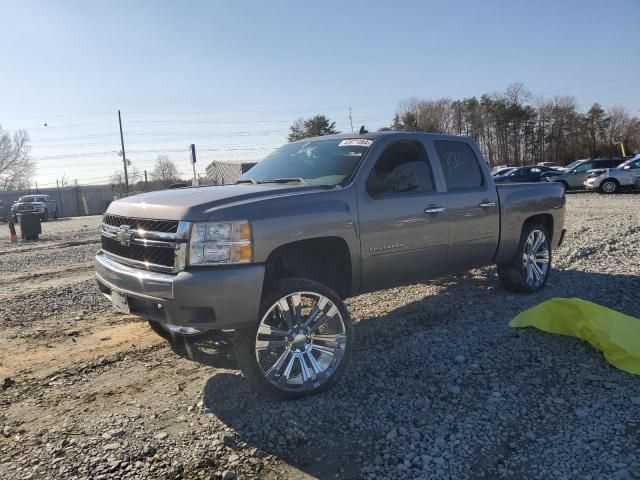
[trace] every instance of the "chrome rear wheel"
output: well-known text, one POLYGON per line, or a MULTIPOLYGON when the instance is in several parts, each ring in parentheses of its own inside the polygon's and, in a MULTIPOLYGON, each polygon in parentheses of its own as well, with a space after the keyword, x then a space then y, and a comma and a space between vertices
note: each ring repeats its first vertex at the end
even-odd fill
POLYGON ((497 270, 500 281, 507 290, 524 293, 535 293, 544 287, 551 272, 552 251, 551 244, 551 238, 547 232, 546 227, 540 224, 526 223, 523 227, 520 240, 514 257, 509 261, 498 263, 497 270))
POLYGON ((544 282, 546 278, 550 259, 549 248, 545 233, 541 230, 534 230, 529 233, 525 246, 523 254, 523 268, 525 272, 527 285, 532 288, 539 288, 544 282))

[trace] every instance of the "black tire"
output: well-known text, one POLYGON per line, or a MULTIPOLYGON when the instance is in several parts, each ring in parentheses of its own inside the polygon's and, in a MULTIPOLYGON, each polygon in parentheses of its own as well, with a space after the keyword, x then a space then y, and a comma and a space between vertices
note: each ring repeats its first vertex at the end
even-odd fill
MULTIPOLYGON (((291 278, 276 281, 262 299, 259 316, 254 327, 236 331, 234 342, 237 363, 243 374, 253 389, 262 394, 273 398, 286 399, 295 399, 319 393, 330 388, 338 382, 349 364, 353 342, 353 332, 350 315, 342 299, 329 287, 314 281, 298 278, 291 278), (341 355, 335 360, 339 363, 326 379, 322 379, 326 370, 321 373, 319 383, 315 384, 317 378, 315 374, 312 380, 303 383, 296 388, 285 385, 278 387, 265 378, 263 371, 258 362, 256 351, 256 345, 259 325, 279 300, 298 292, 306 292, 324 297, 334 304, 340 315, 341 325, 344 329, 345 342, 342 348, 337 348, 341 355)), ((282 362, 282 366, 293 352, 287 348, 289 352, 282 362)), ((300 361, 306 364, 310 361, 304 355, 300 361)), ((335 314, 327 318, 336 319, 335 314)), ((307 355, 314 355, 311 350, 307 355)), ((332 359, 330 367, 335 363, 332 359)))
POLYGON ((551 271, 552 253, 551 238, 543 225, 531 223, 525 223, 517 249, 516 254, 511 261, 503 263, 497 265, 497 270, 500 281, 504 288, 510 291, 522 293, 533 293, 539 291, 545 286, 551 271), (535 231, 542 232, 547 245, 548 257, 547 267, 541 280, 532 284, 528 279, 528 270, 524 263, 524 259, 526 251, 527 242, 530 236, 535 231))
POLYGON ((55 220, 59 219, 58 218, 58 213, 57 206, 54 211, 53 218, 55 220))
POLYGON ((613 194, 618 192, 620 187, 619 183, 616 179, 608 178, 601 182, 599 189, 599 192, 603 194, 613 194))
POLYGON ((196 333, 198 334, 181 335, 180 333, 172 332, 165 328, 163 325, 156 321, 148 320, 149 325, 152 330, 157 334, 172 344, 180 343, 184 343, 185 341, 194 340, 202 337, 206 332, 196 333))
POLYGON ((42 223, 43 222, 47 222, 49 218, 48 210, 46 208, 45 210, 41 216, 42 223))

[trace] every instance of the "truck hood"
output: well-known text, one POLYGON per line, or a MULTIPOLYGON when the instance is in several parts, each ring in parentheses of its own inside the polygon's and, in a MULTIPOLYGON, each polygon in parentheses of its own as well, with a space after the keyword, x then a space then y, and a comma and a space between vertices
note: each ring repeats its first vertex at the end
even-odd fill
POLYGON ((310 193, 323 189, 323 187, 306 186, 281 184, 265 184, 261 185, 240 184, 234 185, 174 189, 146 193, 124 198, 111 203, 106 213, 128 217, 169 220, 204 221, 217 209, 227 206, 253 202, 258 200, 310 193))

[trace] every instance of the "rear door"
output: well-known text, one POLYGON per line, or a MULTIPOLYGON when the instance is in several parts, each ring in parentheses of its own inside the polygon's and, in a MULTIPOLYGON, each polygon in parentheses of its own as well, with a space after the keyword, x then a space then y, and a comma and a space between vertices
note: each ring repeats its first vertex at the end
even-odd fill
POLYGON ((446 200, 449 214, 449 240, 448 271, 453 272, 465 271, 472 268, 492 264, 499 238, 499 209, 497 192, 481 155, 475 146, 463 140, 444 140, 434 140, 433 144, 444 178, 447 190, 446 200))
POLYGON ((432 169, 423 144, 420 140, 403 139, 391 142, 375 160, 369 174, 365 173, 366 183, 359 189, 358 202, 362 260, 362 289, 368 291, 401 284, 414 282, 439 275, 445 271, 448 245, 448 229, 446 195, 437 190, 432 169))

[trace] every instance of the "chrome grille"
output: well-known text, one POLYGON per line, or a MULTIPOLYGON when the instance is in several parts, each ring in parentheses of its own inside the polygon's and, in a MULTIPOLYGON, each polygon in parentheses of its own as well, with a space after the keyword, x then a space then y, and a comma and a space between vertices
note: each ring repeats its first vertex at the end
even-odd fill
POLYGON ((169 220, 143 219, 105 214, 101 228, 102 250, 104 254, 119 262, 139 268, 167 272, 176 272, 184 270, 189 228, 189 223, 169 220))
POLYGON ((113 215, 109 214, 105 214, 103 218, 103 223, 107 225, 118 227, 122 225, 128 225, 133 230, 141 230, 166 233, 176 233, 178 228, 179 221, 135 218, 113 215))
POLYGON ((123 245, 117 240, 103 236, 102 239, 102 250, 124 258, 136 261, 143 262, 154 265, 169 267, 174 268, 174 248, 151 246, 147 246, 131 243, 128 245, 123 245))

